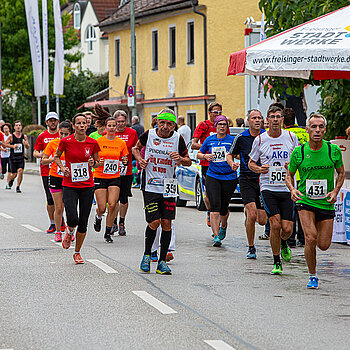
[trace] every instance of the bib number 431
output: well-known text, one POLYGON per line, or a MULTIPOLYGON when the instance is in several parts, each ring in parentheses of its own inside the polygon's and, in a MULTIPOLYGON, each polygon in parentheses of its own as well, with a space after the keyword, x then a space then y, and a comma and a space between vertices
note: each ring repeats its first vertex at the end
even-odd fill
POLYGON ((327 180, 306 180, 306 195, 311 199, 322 199, 326 198, 327 190, 327 180))

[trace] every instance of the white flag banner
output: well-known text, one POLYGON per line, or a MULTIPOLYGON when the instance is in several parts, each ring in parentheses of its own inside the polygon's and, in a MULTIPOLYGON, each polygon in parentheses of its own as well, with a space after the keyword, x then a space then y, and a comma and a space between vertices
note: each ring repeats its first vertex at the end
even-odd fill
POLYGON ((38 5, 38 0, 25 0, 26 17, 27 21, 28 32, 31 54, 32 63, 33 69, 34 89, 34 93, 36 97, 42 96, 42 59, 41 44, 40 27, 38 5))
POLYGON ((63 34, 61 17, 60 4, 59 0, 53 0, 54 19, 55 25, 55 58, 54 81, 54 86, 53 90, 54 94, 62 95, 64 86, 64 49, 63 34))
POLYGON ((48 23, 47 4, 47 0, 42 0, 42 10, 43 32, 43 82, 42 87, 43 91, 42 94, 48 98, 49 94, 49 71, 48 50, 48 23))

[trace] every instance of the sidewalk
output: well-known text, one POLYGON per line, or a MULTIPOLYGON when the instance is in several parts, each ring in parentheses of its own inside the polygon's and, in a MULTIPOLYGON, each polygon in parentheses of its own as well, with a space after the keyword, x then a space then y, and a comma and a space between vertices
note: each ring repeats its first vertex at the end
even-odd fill
POLYGON ((40 169, 39 165, 36 164, 38 163, 31 162, 27 162, 25 163, 24 174, 40 175, 40 169))

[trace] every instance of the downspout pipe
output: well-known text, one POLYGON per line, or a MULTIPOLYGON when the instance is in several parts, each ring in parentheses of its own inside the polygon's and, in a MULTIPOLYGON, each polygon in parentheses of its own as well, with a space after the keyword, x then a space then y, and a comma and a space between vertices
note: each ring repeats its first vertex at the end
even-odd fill
MULTIPOLYGON (((207 18, 205 14, 196 10, 196 6, 199 2, 196 0, 192 0, 192 8, 194 13, 199 15, 203 17, 203 35, 204 55, 204 96, 208 95, 208 72, 207 51, 207 18)), ((205 119, 207 119, 208 118, 207 113, 207 101, 205 98, 205 119)))

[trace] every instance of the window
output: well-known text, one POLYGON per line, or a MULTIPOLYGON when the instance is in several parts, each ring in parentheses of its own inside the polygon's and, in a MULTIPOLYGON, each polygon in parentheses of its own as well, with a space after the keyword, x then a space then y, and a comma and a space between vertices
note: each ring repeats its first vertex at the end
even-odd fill
POLYGON ((194 41, 194 21, 191 21, 187 22, 187 64, 194 64, 195 58, 195 52, 194 41))
POLYGON ((115 76, 120 76, 120 40, 121 39, 117 38, 115 40, 115 76))
POLYGON ((91 53, 93 52, 93 42, 96 41, 96 35, 94 27, 91 25, 89 25, 86 30, 86 39, 85 39, 88 44, 88 52, 91 53))
POLYGON ((172 68, 176 67, 176 29, 175 25, 169 27, 169 67, 172 68))
POLYGON ((153 30, 152 31, 152 70, 157 71, 158 69, 158 31, 159 30, 155 29, 153 30))
POLYGON ((187 112, 187 124, 190 128, 191 130, 191 137, 193 137, 193 134, 195 130, 197 124, 196 123, 196 112, 194 111, 189 111, 191 112, 187 112))
POLYGON ((74 6, 73 15, 73 24, 75 29, 80 29, 81 15, 80 5, 77 2, 74 6))

